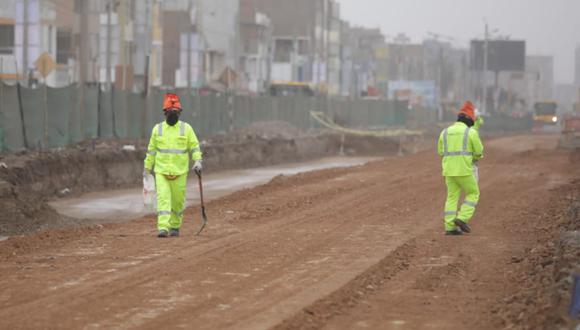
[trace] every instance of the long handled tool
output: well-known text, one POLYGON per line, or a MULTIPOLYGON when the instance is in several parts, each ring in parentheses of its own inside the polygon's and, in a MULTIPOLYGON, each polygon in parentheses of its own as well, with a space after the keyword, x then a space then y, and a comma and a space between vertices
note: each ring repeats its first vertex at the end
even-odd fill
POLYGON ((202 224, 200 228, 196 234, 198 237, 205 228, 207 223, 207 217, 206 215, 204 202, 203 189, 202 177, 201 173, 196 173, 198 178, 199 187, 200 195, 201 206, 202 220, 202 224))

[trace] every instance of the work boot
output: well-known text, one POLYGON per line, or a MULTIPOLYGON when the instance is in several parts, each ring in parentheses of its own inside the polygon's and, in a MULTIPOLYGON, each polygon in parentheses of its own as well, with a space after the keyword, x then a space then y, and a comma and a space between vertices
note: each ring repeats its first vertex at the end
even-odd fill
POLYGON ((179 237, 180 233, 179 229, 170 229, 170 236, 173 237, 179 237))
POLYGON ((168 232, 165 230, 160 230, 158 234, 158 238, 167 238, 168 236, 168 232))
POLYGON ((471 229, 469 225, 463 221, 459 219, 455 219, 454 222, 454 224, 460 228, 463 232, 467 233, 471 233, 471 229))
POLYGON ((460 230, 456 229, 451 231, 446 231, 446 236, 459 236, 463 235, 463 232, 460 230))

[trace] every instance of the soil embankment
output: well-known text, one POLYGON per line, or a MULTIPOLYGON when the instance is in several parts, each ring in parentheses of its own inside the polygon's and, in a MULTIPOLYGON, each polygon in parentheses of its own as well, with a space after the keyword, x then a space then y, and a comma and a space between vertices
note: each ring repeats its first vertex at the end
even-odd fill
MULTIPOLYGON (((40 152, 30 152, 0 156, 0 162, 7 166, 0 167, 0 206, 4 211, 0 216, 0 236, 5 236, 45 229, 79 224, 80 221, 59 215, 44 202, 50 199, 94 191, 133 187, 141 183, 145 151, 143 147, 127 148, 120 142, 102 142, 97 144, 85 144, 63 149, 40 152)), ((204 167, 211 172, 223 170, 248 168, 315 159, 338 154, 341 150, 350 155, 384 155, 393 154, 399 151, 399 141, 369 137, 348 137, 343 140, 341 136, 329 134, 317 134, 301 135, 297 131, 281 125, 265 130, 268 125, 264 123, 263 127, 255 127, 237 132, 228 136, 214 138, 203 143, 204 157, 204 167)))

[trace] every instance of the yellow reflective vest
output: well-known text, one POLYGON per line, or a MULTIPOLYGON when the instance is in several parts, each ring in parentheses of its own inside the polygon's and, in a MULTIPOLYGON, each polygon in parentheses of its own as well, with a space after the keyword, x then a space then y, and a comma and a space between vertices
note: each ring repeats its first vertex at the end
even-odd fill
POLYGON ((466 176, 473 175, 473 162, 482 158, 484 148, 477 130, 469 127, 465 124, 461 122, 457 122, 444 130, 439 137, 438 146, 438 153, 442 158, 442 175, 451 177, 458 176, 466 176))
POLYGON ((145 169, 149 170, 155 169, 155 173, 172 176, 179 176, 188 173, 190 168, 189 161, 189 155, 191 152, 191 158, 195 161, 202 159, 202 154, 197 137, 192 127, 188 124, 179 120, 176 125, 171 126, 164 122, 157 124, 153 129, 150 140, 145 161, 145 169))

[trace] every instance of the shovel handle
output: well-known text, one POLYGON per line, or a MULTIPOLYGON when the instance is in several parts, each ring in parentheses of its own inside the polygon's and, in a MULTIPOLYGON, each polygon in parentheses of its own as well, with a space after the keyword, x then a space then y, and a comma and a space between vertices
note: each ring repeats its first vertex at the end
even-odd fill
POLYGON ((203 189, 202 177, 201 173, 196 172, 196 174, 198 178, 198 180, 200 195, 201 208, 202 224, 200 228, 196 234, 198 237, 205 228, 207 223, 207 218, 205 210, 204 200, 203 189))

